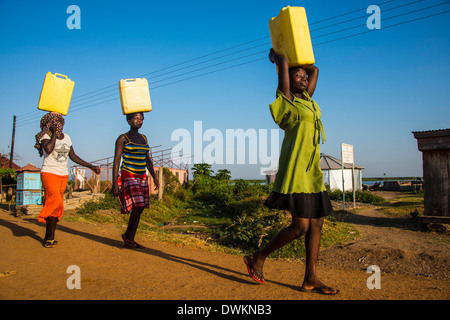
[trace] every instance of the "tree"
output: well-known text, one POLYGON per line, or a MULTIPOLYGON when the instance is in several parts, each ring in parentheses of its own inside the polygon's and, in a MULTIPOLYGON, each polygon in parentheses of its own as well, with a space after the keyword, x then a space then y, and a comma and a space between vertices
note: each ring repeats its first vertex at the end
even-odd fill
MULTIPOLYGON (((0 152, 0 167, 5 165, 8 164, 9 164, 10 154, 11 153, 6 153, 0 152)), ((23 158, 16 153, 14 153, 14 155, 12 159, 14 161, 18 161, 22 159, 23 158)))
POLYGON ((206 176, 211 177, 213 170, 211 170, 211 165, 206 163, 198 163, 193 165, 192 170, 194 178, 195 180, 198 175, 202 175, 206 176))
MULTIPOLYGON (((17 173, 16 170, 8 167, 10 156, 9 158, 9 154, 3 153, 0 152, 0 178, 7 179, 12 179, 16 180, 17 173)), ((16 156, 13 160, 19 159, 21 158, 16 156)))
POLYGON ((226 169, 220 169, 215 176, 215 178, 219 180, 223 180, 227 181, 231 179, 231 171, 230 171, 226 169))
POLYGON ((5 168, 0 168, 0 178, 12 179, 16 180, 17 173, 15 169, 5 168))

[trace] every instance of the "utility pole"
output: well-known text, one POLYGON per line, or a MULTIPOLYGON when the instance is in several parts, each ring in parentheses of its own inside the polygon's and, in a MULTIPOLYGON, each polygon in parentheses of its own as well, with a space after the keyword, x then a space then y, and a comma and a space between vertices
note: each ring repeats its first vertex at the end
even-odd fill
POLYGON ((15 114, 13 117, 13 128, 12 135, 11 150, 10 155, 9 168, 12 168, 12 163, 14 150, 15 134, 16 118, 15 114))

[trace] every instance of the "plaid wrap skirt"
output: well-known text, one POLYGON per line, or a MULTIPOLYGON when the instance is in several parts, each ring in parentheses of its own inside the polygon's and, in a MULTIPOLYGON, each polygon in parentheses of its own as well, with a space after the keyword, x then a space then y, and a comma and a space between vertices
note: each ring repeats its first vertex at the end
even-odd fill
POLYGON ((121 185, 119 193, 119 200, 121 204, 121 213, 126 214, 130 212, 133 208, 149 208, 149 188, 147 179, 135 178, 126 178, 121 181, 121 185))

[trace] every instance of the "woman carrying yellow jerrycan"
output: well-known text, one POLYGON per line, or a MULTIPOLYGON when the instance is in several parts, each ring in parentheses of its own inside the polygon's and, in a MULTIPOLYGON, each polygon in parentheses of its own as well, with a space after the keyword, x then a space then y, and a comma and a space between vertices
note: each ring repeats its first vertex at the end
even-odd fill
POLYGON ((150 173, 156 186, 155 189, 159 188, 159 182, 154 171, 152 159, 149 154, 150 148, 146 136, 140 133, 139 130, 143 124, 144 116, 143 112, 125 114, 127 121, 130 126, 130 130, 126 133, 120 135, 116 141, 113 174, 113 182, 112 191, 115 196, 118 196, 121 204, 121 213, 126 214, 130 213, 130 216, 126 232, 122 234, 122 238, 126 247, 137 248, 145 248, 134 240, 137 229, 140 221, 140 217, 144 209, 149 207, 149 187, 146 172, 146 168, 150 173), (119 173, 119 169, 121 169, 120 175, 121 183, 120 189, 118 183, 119 173), (121 159, 123 165, 120 167, 121 159))
POLYGON ((324 139, 324 132, 321 120, 321 112, 317 104, 311 98, 315 90, 318 77, 318 68, 312 65, 305 67, 289 67, 287 58, 271 49, 269 56, 270 61, 276 64, 278 69, 278 79, 277 98, 269 107, 274 120, 285 132, 279 159, 279 167, 272 191, 265 203, 268 208, 287 210, 291 213, 292 219, 291 225, 281 231, 262 249, 254 253, 252 257, 246 255, 244 259, 249 275, 260 284, 264 283, 263 268, 264 263, 269 254, 300 237, 305 235, 306 263, 305 277, 299 291, 325 294, 330 295, 337 294, 339 290, 328 287, 318 280, 316 270, 320 244, 321 233, 324 217, 332 212, 332 206, 325 188, 320 167, 320 155, 319 144, 320 138, 324 139))
POLYGON ((67 133, 63 133, 63 129, 65 121, 62 115, 56 112, 51 112, 44 115, 41 120, 40 125, 41 130, 35 137, 36 141, 35 148, 39 150, 39 155, 44 157, 41 173, 41 178, 43 187, 45 194, 45 200, 43 208, 38 217, 38 221, 46 224, 46 231, 43 244, 47 249, 53 247, 58 243, 55 239, 55 229, 63 214, 64 208, 63 198, 68 178, 68 169, 67 165, 69 157, 74 162, 78 164, 89 168, 99 175, 101 169, 86 162, 76 155, 72 145, 71 139, 67 133))

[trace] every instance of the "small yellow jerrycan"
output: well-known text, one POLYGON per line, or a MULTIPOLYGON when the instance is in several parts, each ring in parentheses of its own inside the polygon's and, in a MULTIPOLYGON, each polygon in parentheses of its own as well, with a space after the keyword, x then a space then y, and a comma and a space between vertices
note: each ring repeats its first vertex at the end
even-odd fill
POLYGON ((292 7, 288 6, 283 8, 282 8, 278 16, 273 18, 269 22, 269 27, 273 49, 277 54, 281 54, 288 58, 289 67, 309 65, 316 63, 315 62, 305 8, 301 7, 292 7))
POLYGON ((70 80, 67 76, 58 73, 52 74, 51 72, 47 72, 44 81, 40 96, 38 105, 38 109, 51 112, 57 112, 66 115, 68 111, 73 91, 74 86, 74 82, 70 80))
POLYGON ((122 107, 122 111, 124 115, 136 112, 148 112, 152 110, 149 90, 148 83, 147 79, 143 78, 137 78, 135 79, 123 79, 119 81, 119 87, 121 103, 122 107))

